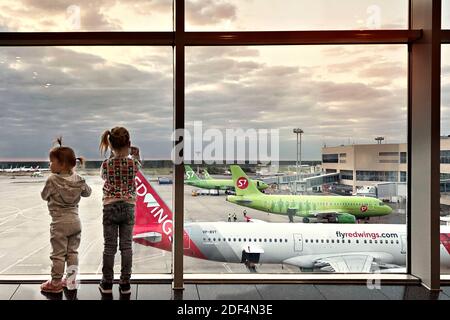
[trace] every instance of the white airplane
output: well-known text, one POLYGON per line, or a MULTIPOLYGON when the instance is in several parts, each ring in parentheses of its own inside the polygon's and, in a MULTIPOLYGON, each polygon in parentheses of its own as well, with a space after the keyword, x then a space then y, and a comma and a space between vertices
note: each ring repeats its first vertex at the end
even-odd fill
MULTIPOLYGON (((252 222, 198 222, 186 223, 184 231, 184 254, 192 257, 220 262, 243 263, 252 271, 256 264, 286 264, 296 266, 302 269, 315 270, 343 273, 365 273, 376 270, 402 273, 406 264, 406 254, 407 246, 406 225, 371 224, 314 224, 292 223, 269 223, 256 220, 252 222)), ((172 250, 172 212, 140 172, 136 175, 137 197, 135 213, 136 223, 133 232, 133 240, 138 243, 168 251, 172 250)), ((440 251, 441 259, 441 266, 450 267, 450 227, 442 226, 440 251)))

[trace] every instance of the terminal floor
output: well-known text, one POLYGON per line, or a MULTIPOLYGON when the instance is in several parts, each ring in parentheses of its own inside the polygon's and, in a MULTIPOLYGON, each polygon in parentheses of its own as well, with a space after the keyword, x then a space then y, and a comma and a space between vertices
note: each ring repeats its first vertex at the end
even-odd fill
MULTIPOLYGON (((433 294, 421 286, 411 285, 382 285, 380 289, 369 290, 366 285, 341 285, 277 284, 262 285, 246 284, 239 285, 219 284, 186 284, 182 299, 187 300, 317 300, 438 300, 450 300, 450 286, 442 287, 441 293, 433 294)), ((174 299, 170 284, 133 284, 131 296, 119 296, 118 285, 114 286, 112 296, 101 296, 97 284, 81 284, 77 291, 65 291, 64 293, 44 295, 39 291, 39 284, 0 284, 0 300, 94 300, 169 300, 174 299)))

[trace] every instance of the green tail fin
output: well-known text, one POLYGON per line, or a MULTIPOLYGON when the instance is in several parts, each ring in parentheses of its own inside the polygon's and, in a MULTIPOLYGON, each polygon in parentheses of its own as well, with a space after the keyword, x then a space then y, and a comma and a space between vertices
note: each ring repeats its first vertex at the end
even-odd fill
POLYGON ((206 169, 203 170, 204 174, 204 178, 207 180, 213 179, 212 178, 209 174, 206 169))
POLYGON ((232 175, 233 182, 235 189, 236 195, 239 196, 259 194, 261 194, 261 193, 257 188, 253 180, 250 179, 238 165, 231 165, 230 168, 232 175))
POLYGON ((187 178, 186 180, 189 181, 196 181, 200 180, 199 178, 189 165, 185 165, 185 171, 187 178))

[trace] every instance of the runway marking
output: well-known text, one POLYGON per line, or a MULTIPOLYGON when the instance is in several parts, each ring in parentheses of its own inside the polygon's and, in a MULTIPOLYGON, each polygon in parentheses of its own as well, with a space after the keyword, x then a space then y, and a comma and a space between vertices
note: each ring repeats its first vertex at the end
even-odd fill
POLYGON ((21 263, 33 255, 45 248, 49 246, 50 245, 49 243, 45 245, 41 247, 40 247, 29 254, 20 259, 17 260, 17 261, 6 268, 0 271, 0 274, 2 274, 4 273, 15 266, 21 263))
POLYGON ((26 221, 24 222, 23 222, 14 226, 11 227, 7 229, 0 232, 0 236, 1 235, 5 233, 7 233, 20 226, 29 222, 30 221, 26 221))
POLYGON ((223 263, 224 268, 230 273, 233 273, 232 269, 225 263, 223 263))

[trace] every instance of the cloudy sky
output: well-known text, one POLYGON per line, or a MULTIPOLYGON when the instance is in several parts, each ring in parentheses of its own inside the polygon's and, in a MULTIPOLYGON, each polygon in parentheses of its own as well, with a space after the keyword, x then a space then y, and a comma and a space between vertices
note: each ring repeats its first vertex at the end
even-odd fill
MULTIPOLYGON (((321 146, 354 143, 373 143, 376 136, 384 136, 388 142, 406 142, 406 79, 407 48, 402 45, 372 45, 366 46, 201 47, 186 48, 186 126, 191 129, 194 121, 202 121, 204 129, 277 129, 280 133, 280 159, 295 159, 295 137, 291 128, 303 128, 303 159, 319 159, 321 146)), ((58 135, 63 135, 67 145, 73 146, 79 154, 91 159, 99 159, 98 147, 99 137, 104 130, 121 124, 130 129, 134 144, 139 146, 145 159, 170 159, 173 109, 172 70, 173 53, 170 47, 66 47, 0 48, 0 91, 2 134, 0 141, 0 159, 45 159, 52 140, 58 135)), ((262 8, 259 0, 204 0, 187 2, 187 30, 259 30, 269 27, 274 30, 293 29, 365 29, 375 25, 381 28, 406 28, 407 1, 378 1, 375 7, 372 1, 350 0, 344 8, 335 1, 266 1, 262 8)), ((136 30, 172 30, 171 1, 159 0, 102 0, 93 2, 86 0, 73 1, 59 0, 1 0, 0 5, 0 31, 136 30)), ((450 135, 450 49, 447 45, 443 50, 442 133, 450 135)), ((450 26, 450 13, 443 22, 450 26)), ((448 0, 443 4, 450 8, 448 0)))

